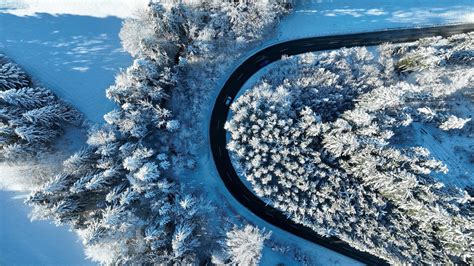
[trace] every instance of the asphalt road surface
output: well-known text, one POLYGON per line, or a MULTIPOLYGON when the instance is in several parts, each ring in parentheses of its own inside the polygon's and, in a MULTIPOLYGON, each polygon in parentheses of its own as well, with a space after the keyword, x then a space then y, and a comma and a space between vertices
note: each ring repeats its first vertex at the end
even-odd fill
POLYGON ((230 105, 246 81, 259 70, 270 63, 281 59, 282 55, 295 55, 313 51, 330 50, 344 47, 365 46, 376 45, 387 42, 397 43, 414 41, 424 37, 441 36, 445 37, 456 34, 474 31, 474 24, 457 25, 423 28, 392 30, 364 33, 299 39, 285 42, 270 46, 252 55, 232 73, 217 97, 212 113, 210 124, 210 143, 213 156, 218 172, 226 187, 238 201, 256 215, 267 222, 300 237, 369 265, 388 265, 386 261, 366 252, 359 251, 335 237, 327 238, 319 235, 309 228, 296 223, 289 219, 280 211, 266 204, 249 190, 240 179, 231 162, 226 146, 226 133, 224 126, 228 116, 230 105))

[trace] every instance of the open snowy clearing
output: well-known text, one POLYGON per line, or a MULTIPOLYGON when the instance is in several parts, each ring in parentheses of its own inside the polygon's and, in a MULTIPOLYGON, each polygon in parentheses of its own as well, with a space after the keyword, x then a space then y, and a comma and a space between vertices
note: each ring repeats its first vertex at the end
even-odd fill
POLYGON ((123 18, 129 17, 140 8, 144 7, 148 1, 38 1, 27 0, 23 1, 1 1, 0 6, 0 51, 20 65, 33 77, 40 83, 51 89, 64 100, 72 104, 85 114, 88 119, 95 123, 103 123, 102 116, 113 108, 113 104, 105 98, 105 89, 113 83, 115 74, 121 69, 127 67, 131 61, 131 57, 122 49, 118 35, 123 18))
POLYGON ((44 221, 31 223, 28 217, 30 208, 25 207, 23 203, 24 198, 18 193, 6 192, 0 192, 0 265, 93 265, 91 262, 85 259, 83 250, 78 238, 65 227, 56 227, 48 222, 44 221))
POLYGON ((113 17, 99 18, 84 16, 65 15, 55 16, 43 13, 35 16, 17 16, 9 14, 0 14, 0 50, 22 67, 41 84, 51 89, 64 100, 73 104, 92 121, 97 123, 102 122, 102 115, 113 108, 113 104, 106 99, 104 90, 113 83, 115 75, 119 69, 127 66, 131 61, 131 57, 122 50, 118 36, 121 20, 113 17))
POLYGON ((435 1, 425 0, 389 0, 383 1, 361 0, 356 1, 344 0, 337 0, 333 1, 321 0, 312 1, 298 0, 295 8, 294 13, 289 15, 280 25, 278 31, 278 40, 286 40, 299 38, 367 31, 373 31, 391 28, 405 28, 464 23, 474 22, 474 6, 471 0, 439 0, 435 1))
MULTIPOLYGON (((22 67, 38 82, 54 90, 56 94, 85 113, 88 119, 97 123, 102 123, 102 116, 114 106, 105 98, 105 89, 114 82, 114 76, 120 68, 125 68, 131 63, 131 57, 122 50, 118 34, 123 18, 131 16, 135 9, 145 6, 147 1, 115 1, 13 1, 0 1, 0 52, 7 55, 22 67)), ((0 221, 0 264, 10 265, 14 264, 21 265, 93 265, 85 259, 84 252, 77 236, 64 227, 58 227, 48 222, 30 222, 28 216, 30 208, 23 205, 23 198, 13 193, 0 191, 0 213, 2 217, 0 221)), ((72 145, 76 149, 84 144, 81 136, 80 142, 72 145)))
POLYGON ((127 0, 102 0, 98 1, 92 0, 73 0, 69 1, 61 0, 3 0, 0 4, 0 13, 9 13, 18 16, 33 16, 45 13, 52 15, 68 15, 87 16, 100 18, 113 17, 121 18, 123 19, 131 16, 137 9, 144 8, 147 4, 149 0, 135 0, 131 1, 127 0))

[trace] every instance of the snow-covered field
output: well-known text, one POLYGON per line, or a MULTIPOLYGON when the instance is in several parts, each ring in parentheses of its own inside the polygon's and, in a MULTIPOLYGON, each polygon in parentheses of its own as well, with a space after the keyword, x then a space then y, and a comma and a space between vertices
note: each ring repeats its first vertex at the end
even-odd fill
POLYGON ((37 222, 31 223, 28 217, 29 208, 26 208, 23 203, 23 199, 16 193, 2 191, 0 195, 0 265, 93 265, 85 259, 83 250, 78 238, 64 227, 56 227, 48 222, 37 222))
POLYGON ((2 0, 0 3, 0 13, 9 13, 18 16, 33 16, 44 13, 56 16, 59 15, 67 15, 86 16, 99 18, 114 17, 123 19, 131 16, 136 10, 147 6, 148 0, 64 0, 2 0))
POLYGON ((122 50, 118 35, 123 18, 131 15, 139 8, 144 6, 147 1, 90 1, 35 1, 31 0, 17 1, 0 1, 0 51, 11 58, 25 69, 30 75, 49 88, 66 101, 71 103, 84 113, 88 119, 94 122, 102 122, 102 116, 113 108, 113 103, 107 100, 104 93, 105 89, 113 83, 115 74, 122 68, 128 67, 132 58, 122 50))
POLYGON ((278 39, 283 40, 314 36, 341 34, 353 32, 382 30, 389 28, 403 28, 474 22, 474 4, 472 0, 389 0, 382 1, 366 0, 315 0, 311 1, 303 0, 298 0, 296 6, 294 13, 287 17, 281 24, 278 31, 278 39))
MULTIPOLYGON (((123 18, 133 15, 133 11, 146 5, 147 0, 0 0, 0 53, 4 53, 23 67, 29 74, 86 114, 89 120, 100 123, 104 114, 113 108, 113 104, 105 98, 105 89, 112 84, 117 71, 130 65, 131 59, 129 55, 122 51, 118 34, 123 18)), ((391 28, 474 21, 474 8, 471 1, 465 0, 416 1, 412 0, 386 1, 335 1, 316 1, 297 6, 295 12, 283 21, 278 29, 278 37, 269 42, 300 37, 391 28)), ((74 235, 63 228, 58 228, 43 222, 28 223, 26 215, 29 209, 23 207, 18 199, 12 200, 13 194, 0 191, 0 264, 55 264, 82 265, 88 263, 83 258, 83 253, 74 235)), ((269 228, 284 239, 295 239, 291 235, 269 226, 240 206, 223 187, 211 161, 207 164, 211 169, 205 173, 212 182, 241 215, 260 226, 269 228)), ((311 243, 301 242, 307 251, 312 249, 319 265, 336 264, 337 256, 331 257, 331 252, 321 248, 315 248, 311 243)), ((274 264, 280 262, 285 258, 278 258, 275 252, 267 250, 264 254, 263 263, 274 264)), ((354 263, 342 256, 339 263, 348 265, 354 263)), ((203 158, 211 159, 207 151, 203 158)))

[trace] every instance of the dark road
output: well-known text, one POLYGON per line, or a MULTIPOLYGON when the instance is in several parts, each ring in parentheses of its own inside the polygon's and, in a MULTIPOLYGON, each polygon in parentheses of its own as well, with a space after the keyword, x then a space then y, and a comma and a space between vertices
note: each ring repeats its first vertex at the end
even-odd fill
POLYGON ((282 212, 266 204, 246 187, 239 177, 232 165, 229 154, 226 148, 226 132, 224 128, 229 112, 229 106, 247 80, 262 68, 275 61, 280 60, 282 55, 294 55, 314 51, 331 50, 346 47, 378 45, 386 42, 397 43, 414 41, 424 37, 441 36, 445 37, 456 34, 474 31, 474 24, 457 25, 423 28, 393 30, 365 33, 307 38, 280 43, 266 48, 251 56, 234 71, 224 85, 216 100, 212 113, 210 124, 210 143, 213 156, 218 172, 226 187, 238 201, 256 215, 267 222, 300 237, 356 260, 369 265, 388 265, 386 261, 371 254, 357 250, 346 243, 334 237, 328 238, 319 235, 309 228, 294 222, 286 217, 282 212))

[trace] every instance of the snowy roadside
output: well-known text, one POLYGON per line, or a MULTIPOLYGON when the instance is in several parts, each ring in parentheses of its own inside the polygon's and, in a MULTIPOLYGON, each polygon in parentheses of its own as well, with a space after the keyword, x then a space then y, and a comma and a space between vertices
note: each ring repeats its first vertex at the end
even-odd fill
MULTIPOLYGON (((188 178, 193 179, 189 184, 194 183, 196 187, 204 187, 208 198, 215 203, 221 203, 222 207, 221 209, 225 212, 227 217, 238 223, 245 220, 254 225, 272 232, 272 243, 277 243, 277 245, 282 245, 290 247, 294 247, 312 260, 313 265, 360 265, 360 263, 352 259, 333 251, 298 237, 266 222, 251 212, 237 201, 230 193, 224 185, 217 172, 209 149, 203 149, 201 155, 198 159, 199 168, 194 172, 189 173, 188 178)), ((264 249, 261 265, 276 265, 281 262, 290 265, 297 263, 290 254, 282 257, 281 252, 274 252, 267 244, 264 249)))
MULTIPOLYGON (((302 81, 297 81, 291 80, 291 71, 280 65, 278 68, 274 69, 275 73, 280 74, 280 76, 266 77, 265 78, 271 85, 273 81, 274 82, 281 82, 280 78, 285 80, 284 84, 288 87, 289 91, 297 90, 300 86, 308 86, 304 88, 314 88, 310 86, 312 85, 308 85, 310 78, 306 79, 302 79, 302 81)), ((238 100, 238 102, 233 105, 233 109, 239 113, 235 117, 236 121, 242 120, 250 117, 250 120, 257 121, 258 124, 261 125, 261 121, 267 118, 262 118, 257 115, 256 117, 248 113, 246 108, 259 108, 254 106, 260 106, 265 105, 261 101, 256 104, 249 100, 249 96, 245 96, 244 99, 238 100), (239 103, 240 100, 240 105, 239 103)), ((240 149, 241 148, 234 143, 230 143, 233 145, 229 145, 229 149, 234 151, 238 150, 238 154, 243 157, 248 156, 246 160, 251 163, 242 162, 247 166, 245 167, 250 167, 254 166, 254 169, 253 169, 247 173, 251 174, 255 173, 255 176, 260 177, 256 174, 260 171, 259 159, 253 160, 252 154, 256 154, 252 151, 247 151, 240 149)), ((280 88, 279 84, 281 83, 277 83, 273 86, 278 87, 276 95, 268 96, 265 89, 265 86, 259 87, 263 89, 261 90, 256 89, 258 93, 259 91, 263 97, 268 97, 271 102, 276 99, 282 99, 286 100, 294 98, 291 96, 286 96, 285 92, 281 92, 280 89, 283 90, 283 84, 280 88)), ((251 130, 242 127, 241 125, 237 125, 231 123, 229 127, 232 131, 233 139, 239 136, 239 132, 255 132, 252 130, 259 129, 259 126, 256 126, 251 130), (231 129, 237 129, 238 127, 238 132, 231 129)), ((318 65, 319 69, 331 69, 332 65, 337 66, 343 65, 356 66, 360 64, 349 59, 347 60, 353 63, 351 64, 345 64, 335 63, 331 62, 325 66, 318 65)), ((261 142, 258 140, 255 142, 253 137, 246 137, 246 141, 247 140, 251 139, 250 144, 253 147, 263 147, 262 149, 269 146, 265 146, 264 142, 261 142)), ((315 78, 320 75, 313 76, 316 71, 306 71, 303 69, 298 69, 293 72, 297 74, 302 73, 307 73, 310 77, 315 78), (313 73, 313 75, 310 74, 313 73)), ((282 113, 287 114, 292 112, 292 108, 296 108, 294 104, 281 104, 289 108, 288 110, 282 111, 282 113)), ((472 74, 464 74, 461 73, 453 75, 447 74, 454 78, 459 77, 459 78, 467 76, 467 81, 471 75, 472 78, 472 74)), ((258 114, 265 116, 271 120, 273 119, 273 116, 269 110, 268 114, 266 111, 262 111, 258 114)), ((439 90, 451 92, 451 88, 442 86, 444 87, 439 90)), ((318 96, 309 96, 308 99, 320 99, 324 97, 318 96)), ((433 39, 427 39, 429 40, 420 41, 420 43, 424 43, 425 45, 433 39)), ((318 59, 320 58, 314 60, 314 62, 323 62, 327 62, 323 59, 318 59)), ((274 189, 280 193, 277 197, 282 196, 281 189, 274 189)), ((261 139, 268 139, 273 140, 273 137, 264 137, 261 139)), ((342 87, 346 87, 350 88, 355 86, 350 85, 348 86, 340 86, 342 87)), ((261 195, 268 195, 267 191, 266 193, 260 192, 261 195)), ((330 53, 332 57, 332 55, 339 51, 335 51, 330 53)), ((342 95, 350 95, 350 93, 342 93, 342 95)), ((458 114, 462 117, 466 116, 466 114, 458 114)), ((279 159, 276 154, 275 156, 275 161, 279 159)), ((370 80, 370 77, 363 76, 368 80, 370 80)), ((350 80, 344 77, 343 76, 342 80, 350 80)), ((276 132, 277 129, 274 131, 271 130, 266 132, 276 132)), ((308 176, 305 176, 304 180, 308 180, 308 176)), ((386 73, 391 73, 394 71, 386 71, 386 73)), ((278 144, 273 144, 273 146, 281 146, 278 144)), ((306 152, 301 152, 297 154, 303 154, 306 152)), ((292 206, 299 206, 297 203, 292 206)), ((390 67, 386 69, 396 69, 390 67)), ((348 58, 348 56, 344 56, 343 58, 348 58)), ((263 180, 264 185, 265 184, 266 180, 263 180)), ((290 184, 293 182, 289 182, 285 184, 290 184)), ((272 161, 270 158, 267 162, 272 161)), ((317 217, 321 217, 324 215, 320 215, 317 217)), ((431 70, 436 73, 436 70, 431 70)), ((430 84, 425 86, 430 87, 430 84)), ((413 134, 408 134, 409 137, 413 134)), ((263 187, 261 185, 256 187, 263 187)), ((288 209, 282 208, 286 211, 288 209)), ((278 173, 275 174, 279 177, 278 173)), ((453 39, 457 39, 454 36, 453 39)), ((463 37, 457 37, 461 39, 463 37)), ((425 84, 423 81, 421 84, 425 84)), ((298 136, 295 133, 294 136, 298 136)), ((310 175, 311 176, 313 172, 311 172, 310 175)), ((385 220, 391 220, 390 218, 385 220)), ((280 63, 283 65, 285 63, 280 63)), ((317 86, 318 90, 316 90, 317 92, 319 89, 317 86)), ((335 88, 334 86, 330 88, 335 88)), ((287 156, 283 158, 288 158, 287 156)), ((390 185, 386 187, 391 187, 390 185)), ((368 237, 364 239, 369 239, 368 237)), ((339 72, 343 73, 344 71, 339 72)), ((265 158, 262 160, 265 161, 265 158)), ((307 60, 311 62, 311 60, 307 60)), ((296 118, 297 120, 300 118, 296 118)), ((302 119, 303 121, 306 119, 302 119)), ((319 189, 316 191, 320 191, 319 189)), ((322 195, 318 195, 318 197, 320 196, 322 195)), ((311 211, 313 210, 315 209, 311 209, 311 211)), ((450 155, 453 157, 455 156, 450 155)), ((251 175, 248 176, 252 177, 251 175)), ((459 105, 459 103, 456 104, 459 105)), ((318 108, 315 109, 318 110, 318 108)), ((295 117, 292 118, 295 119, 295 117)), ((292 137, 289 138, 292 139, 292 137)), ((389 35, 392 36, 394 35, 389 35)), ((432 60, 435 61, 437 60, 432 60)), ((443 72, 445 71, 440 71, 443 72)), ((251 134, 253 133, 248 133, 251 134)), ((264 171, 266 170, 261 170, 264 171)), ((269 175, 265 176, 266 177, 269 175)), ((259 178, 254 178, 257 179, 259 178)))
MULTIPOLYGON (((344 25, 338 33, 330 30, 332 26, 330 22, 325 23, 311 24, 307 27, 301 27, 301 25, 308 22, 308 18, 299 16, 298 12, 301 8, 297 6, 295 13, 282 20, 277 30, 278 34, 242 55, 241 57, 233 62, 232 66, 227 68, 228 75, 223 75, 217 84, 214 91, 204 104, 204 108, 205 118, 201 126, 202 132, 208 132, 209 124, 209 119, 215 97, 219 92, 228 77, 239 65, 256 52, 269 46, 279 42, 291 39, 303 37, 342 33, 358 32, 415 26, 425 26, 439 24, 449 24, 453 23, 453 19, 458 19, 457 14, 448 12, 450 8, 449 4, 453 1, 443 1, 447 11, 446 14, 451 14, 451 17, 434 15, 432 23, 419 23, 414 17, 412 21, 408 17, 405 24, 398 23, 394 20, 381 24, 374 23, 373 25, 366 27, 361 23, 352 24, 353 20, 359 18, 356 16, 336 16, 336 18, 328 16, 321 16, 315 12, 311 13, 314 15, 312 19, 322 22, 326 20, 340 20, 344 19, 344 25), (320 27, 315 25, 323 25, 320 27)), ((278 228, 273 227, 264 222, 244 208, 232 197, 223 185, 215 168, 209 147, 201 149, 197 164, 201 166, 199 170, 188 175, 189 183, 195 187, 204 184, 209 196, 215 202, 229 202, 230 213, 235 212, 260 227, 266 227, 274 232, 273 236, 278 240, 286 239, 294 243, 302 242, 301 240, 285 232, 278 228), (225 200, 220 199, 223 196, 225 200)), ((332 261, 339 256, 343 264, 351 263, 343 257, 330 251, 310 243, 306 243, 310 246, 313 246, 313 256, 319 260, 318 263, 325 264, 332 264, 332 261)), ((322 4, 334 9, 338 9, 341 1, 331 1, 331 3, 312 3, 311 9, 318 9, 322 4)), ((241 93, 243 93, 260 75, 264 74, 259 72, 246 83, 241 93)), ((400 9, 403 9, 403 5, 407 5, 408 1, 402 1, 400 9)), ((377 3, 370 3, 365 0, 365 4, 374 6, 377 3)), ((267 249, 264 253, 271 257, 271 252, 267 249)), ((209 143, 207 133, 205 136, 205 142, 209 143)), ((395 2, 388 1, 395 8, 395 2)), ((262 264, 269 257, 263 257, 262 264)), ((473 12, 469 13, 469 9, 465 9, 468 14, 472 14, 473 12)), ((350 2, 344 4, 351 5, 355 3, 350 2)), ((261 72, 265 72, 267 68, 261 70, 261 72)), ((425 7, 430 5, 427 1, 425 7)))
MULTIPOLYGON (((245 54, 235 62, 232 71, 253 54, 265 48, 280 42, 301 38, 309 37, 367 32, 388 29, 393 29, 467 23, 474 23, 474 8, 472 1, 466 0, 455 1, 451 0, 442 0, 437 2, 420 0, 406 0, 377 2, 368 0, 356 1, 335 0, 331 1, 324 0, 318 1, 304 1, 298 0, 293 12, 282 20, 278 26, 276 35, 245 54)), ((273 63, 261 69, 245 83, 234 101, 246 91, 255 85, 260 78, 272 68, 273 63)), ((217 89, 223 86, 228 76, 222 78, 217 89)), ((246 186, 251 190, 251 186, 246 179, 242 178, 246 186)), ((233 116, 231 110, 229 117, 233 116)))
MULTIPOLYGON (((312 3, 296 7, 294 13, 283 19, 277 29, 277 35, 244 54, 228 69, 230 74, 250 56, 264 48, 283 41, 306 37, 376 31, 377 30, 432 26, 439 25, 470 23, 474 22, 474 8, 470 1, 439 1, 435 3, 431 1, 386 1, 382 2, 366 1, 339 1, 320 1, 320 3, 312 3)), ((209 191, 219 191, 235 209, 240 214, 257 225, 274 231, 274 236, 285 239, 294 239, 294 236, 290 235, 281 229, 270 226, 244 208, 228 193, 220 180, 215 180, 218 176, 209 151, 205 150, 198 164, 207 165, 207 172, 195 173, 195 176, 207 177, 205 183, 210 185, 209 191)), ((240 96, 272 67, 265 67, 246 82, 239 94, 240 96)), ((320 263, 328 265, 332 259, 330 252, 325 253, 320 251, 319 247, 313 250, 320 263)), ((216 89, 215 96, 226 81, 229 75, 222 77, 216 89)), ((210 98, 206 114, 210 114, 212 109, 214 96, 210 98)), ((341 256, 342 264, 348 263, 345 257, 341 256)), ((207 130, 209 126, 207 120, 203 126, 207 130)), ((267 249, 263 254, 271 254, 271 250, 267 249)), ((262 263, 267 261, 268 257, 264 256, 262 263)), ((244 180, 245 185, 250 186, 249 182, 244 180)))
MULTIPOLYGON (((468 23, 474 23, 474 6, 470 0, 441 0, 436 2, 423 0, 401 0, 395 1, 391 0, 380 2, 365 0, 357 1, 335 0, 325 0, 313 1, 297 0, 293 12, 283 19, 278 26, 274 36, 240 57, 232 66, 230 74, 250 56, 265 48, 281 42, 301 38, 331 35, 337 35, 393 29, 420 27, 430 27, 440 25, 444 25, 468 23)), ((276 63, 272 63, 261 69, 244 84, 234 101, 257 83, 276 63)), ((227 80, 228 76, 224 76, 220 81, 216 94, 227 80)), ((251 184, 246 179, 242 178, 246 186, 252 190, 251 184)), ((451 180, 448 181, 460 182, 464 188, 466 182, 451 180)), ((228 118, 232 116, 231 110, 228 118)), ((208 106, 213 106, 213 101, 208 106)))

